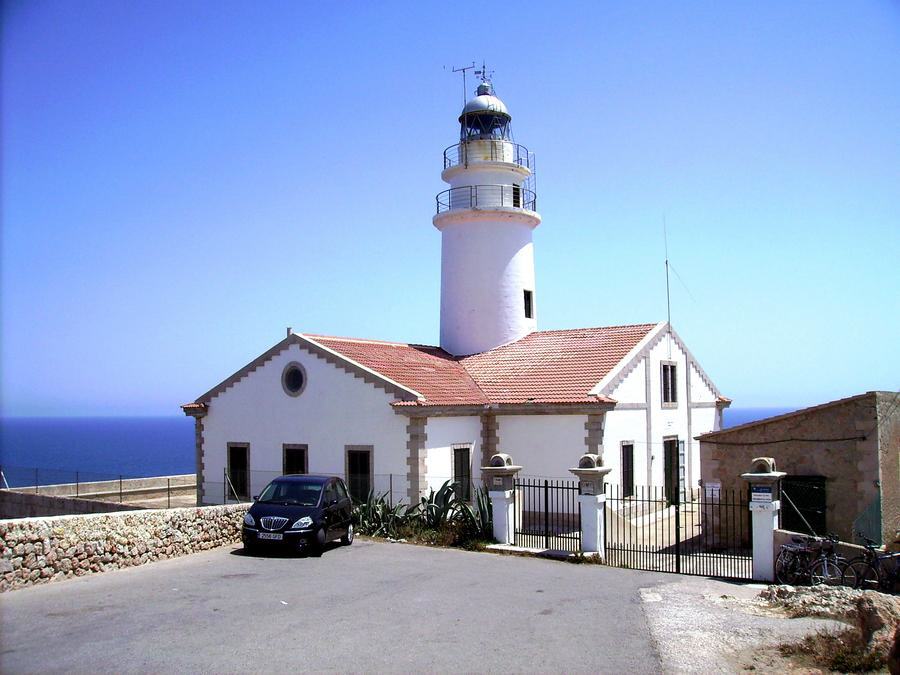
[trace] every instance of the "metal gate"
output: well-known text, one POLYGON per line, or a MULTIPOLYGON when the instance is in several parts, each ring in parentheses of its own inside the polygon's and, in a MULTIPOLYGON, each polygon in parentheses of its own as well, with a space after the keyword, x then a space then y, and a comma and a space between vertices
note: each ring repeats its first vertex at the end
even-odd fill
POLYGON ((739 579, 752 579, 752 549, 748 492, 707 486, 704 490, 681 490, 667 498, 665 488, 636 486, 628 490, 616 485, 606 485, 605 534, 606 564, 637 569, 739 579))
POLYGON ((514 542, 516 546, 535 549, 577 552, 581 550, 581 525, 578 481, 555 480, 531 478, 521 478, 514 481, 515 506, 514 511, 514 542))

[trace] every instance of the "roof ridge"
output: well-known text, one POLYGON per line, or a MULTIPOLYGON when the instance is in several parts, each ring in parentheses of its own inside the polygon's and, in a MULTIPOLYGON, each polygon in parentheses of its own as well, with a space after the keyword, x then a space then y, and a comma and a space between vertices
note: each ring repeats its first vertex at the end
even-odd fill
POLYGON ((538 334, 557 333, 582 331, 591 330, 604 330, 626 328, 635 328, 652 327, 658 325, 659 321, 654 323, 646 323, 628 324, 604 326, 593 326, 570 328, 534 331, 528 335, 538 334))
POLYGON ((298 334, 314 339, 321 339, 345 342, 365 344, 378 344, 395 346, 414 347, 423 347, 431 349, 442 349, 438 346, 419 343, 412 343, 389 340, 384 340, 372 338, 363 338, 343 336, 337 336, 302 332, 298 334))

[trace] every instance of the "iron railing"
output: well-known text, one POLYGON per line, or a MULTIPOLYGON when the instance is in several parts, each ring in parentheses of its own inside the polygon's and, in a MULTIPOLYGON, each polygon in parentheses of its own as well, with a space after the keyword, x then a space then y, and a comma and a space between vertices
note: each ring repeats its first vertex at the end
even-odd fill
POLYGON ((502 162, 513 163, 533 171, 533 156, 525 146, 504 140, 470 140, 455 144, 445 149, 443 156, 444 169, 459 165, 467 166, 471 163, 484 162, 502 162))
POLYGON ((184 474, 153 476, 142 476, 118 473, 39 467, 25 467, 3 463, 0 467, 0 489, 39 495, 123 503, 148 508, 168 508, 196 505, 196 479, 194 474, 184 474))
POLYGON ((516 502, 514 510, 514 542, 516 546, 539 549, 565 551, 574 553, 581 550, 581 515, 578 497, 580 493, 578 481, 566 480, 554 480, 535 478, 520 478, 514 481, 514 494, 516 502))
POLYGON ((536 211, 536 195, 532 190, 514 185, 474 185, 451 188, 436 195, 437 214, 453 210, 469 209, 514 208, 532 211, 536 211))

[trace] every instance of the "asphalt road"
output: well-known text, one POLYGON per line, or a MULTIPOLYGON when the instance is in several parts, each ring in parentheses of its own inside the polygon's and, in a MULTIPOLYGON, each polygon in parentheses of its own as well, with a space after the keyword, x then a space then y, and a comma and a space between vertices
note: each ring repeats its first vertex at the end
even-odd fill
POLYGON ((660 663, 642 606, 640 590, 672 577, 598 566, 358 540, 350 547, 333 546, 320 557, 253 557, 242 555, 240 547, 227 547, 182 558, 15 591, 0 596, 0 671, 5 672, 97 672, 374 671, 659 672, 660 663))

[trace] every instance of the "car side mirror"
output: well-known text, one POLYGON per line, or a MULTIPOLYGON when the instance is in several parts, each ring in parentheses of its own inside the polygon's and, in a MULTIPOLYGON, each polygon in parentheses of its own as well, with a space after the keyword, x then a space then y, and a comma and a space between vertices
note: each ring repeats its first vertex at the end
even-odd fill
POLYGON ((252 498, 252 499, 254 502, 258 501, 259 497, 258 495, 254 495, 252 498))

